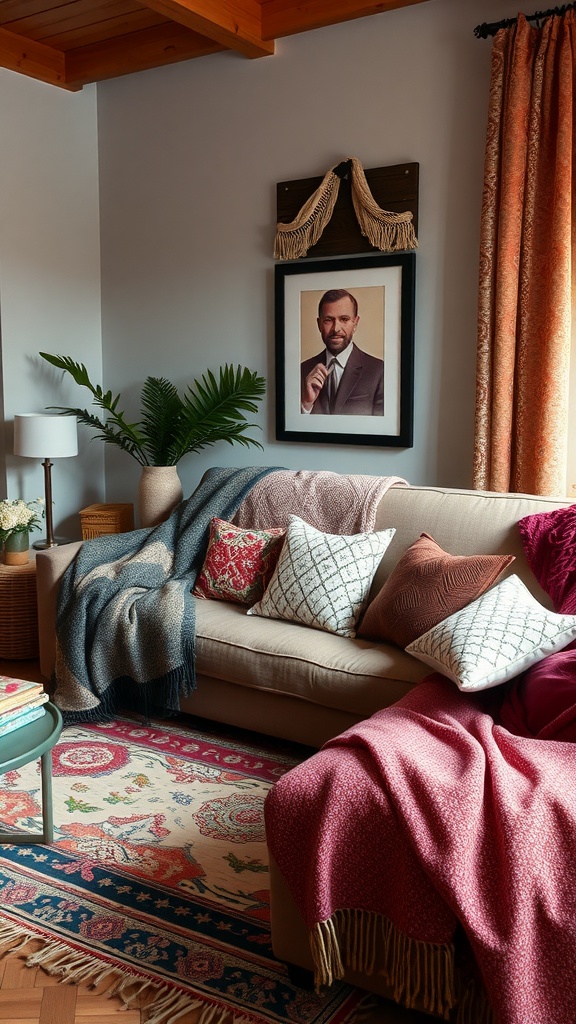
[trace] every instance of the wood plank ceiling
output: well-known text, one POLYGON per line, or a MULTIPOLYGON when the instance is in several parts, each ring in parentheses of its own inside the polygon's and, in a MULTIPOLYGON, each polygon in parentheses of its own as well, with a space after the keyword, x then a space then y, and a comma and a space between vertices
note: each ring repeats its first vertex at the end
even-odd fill
POLYGON ((248 58, 271 56, 278 38, 419 3, 427 0, 0 0, 0 67, 73 91, 81 89, 83 85, 226 50, 233 50, 248 58))

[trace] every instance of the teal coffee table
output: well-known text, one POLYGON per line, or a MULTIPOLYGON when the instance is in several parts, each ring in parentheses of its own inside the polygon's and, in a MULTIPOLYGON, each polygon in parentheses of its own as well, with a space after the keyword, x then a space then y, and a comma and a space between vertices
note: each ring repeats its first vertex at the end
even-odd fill
POLYGON ((0 832, 0 843, 14 844, 25 843, 50 844, 53 840, 52 768, 51 751, 61 733, 63 725, 62 717, 57 707, 49 702, 44 705, 45 713, 43 717, 0 738, 0 775, 19 768, 30 762, 41 758, 42 820, 42 833, 22 832, 0 832))

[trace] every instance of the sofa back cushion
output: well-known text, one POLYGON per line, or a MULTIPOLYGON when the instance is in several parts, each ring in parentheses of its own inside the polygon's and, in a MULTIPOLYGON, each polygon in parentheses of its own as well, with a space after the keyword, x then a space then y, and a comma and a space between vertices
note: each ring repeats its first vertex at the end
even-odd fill
POLYGON ((550 599, 537 582, 526 561, 517 522, 524 516, 567 506, 569 502, 553 498, 514 494, 414 486, 390 488, 384 496, 379 505, 375 529, 380 530, 392 527, 397 531, 380 564, 372 585, 370 599, 380 590, 403 553, 424 531, 432 536, 443 549, 454 554, 498 554, 516 556, 513 564, 504 571, 504 577, 513 572, 520 577, 536 598, 548 608, 552 607, 550 599))

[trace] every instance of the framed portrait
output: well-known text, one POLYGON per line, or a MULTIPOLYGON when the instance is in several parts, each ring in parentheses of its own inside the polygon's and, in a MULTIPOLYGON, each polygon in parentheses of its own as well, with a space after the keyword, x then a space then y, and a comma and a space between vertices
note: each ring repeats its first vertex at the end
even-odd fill
POLYGON ((398 447, 413 447, 413 403, 415 287, 415 253, 405 253, 317 260, 304 260, 275 265, 276 433, 277 440, 398 447))

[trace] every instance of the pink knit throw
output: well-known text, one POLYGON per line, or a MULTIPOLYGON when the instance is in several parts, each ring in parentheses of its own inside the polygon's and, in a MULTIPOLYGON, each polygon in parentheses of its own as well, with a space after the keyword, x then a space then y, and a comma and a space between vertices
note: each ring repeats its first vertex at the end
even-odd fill
POLYGON ((387 490, 394 485, 405 485, 407 481, 394 476, 382 477, 340 474, 328 471, 300 471, 278 470, 269 474, 255 485, 241 505, 233 521, 241 528, 265 529, 271 527, 288 527, 291 514, 296 514, 318 529, 330 533, 346 535, 373 531, 379 502, 387 490))
POLYGON ((544 513, 538 513, 522 518, 518 524, 526 557, 534 574, 543 588, 551 596, 556 611, 572 614, 576 613, 576 504, 544 513))
MULTIPOLYGON (((565 1024, 576 1021, 576 746, 570 743, 546 742, 514 736, 494 723, 484 696, 472 697, 460 693, 450 681, 436 675, 427 678, 396 705, 378 713, 328 743, 322 750, 281 779, 268 796, 265 809, 268 845, 310 930, 318 977, 341 976, 340 959, 346 963, 353 920, 366 922, 362 938, 369 962, 371 935, 378 920, 383 928, 435 950, 448 950, 458 921, 462 924, 478 963, 497 1024, 565 1024)), ((398 960, 398 943, 383 964, 377 964, 397 986, 397 998, 410 1006, 410 977, 398 960)), ((432 968, 437 977, 418 978, 430 1009, 445 1014, 458 998, 447 987, 440 1000, 430 987, 438 988, 437 961, 432 968)))

